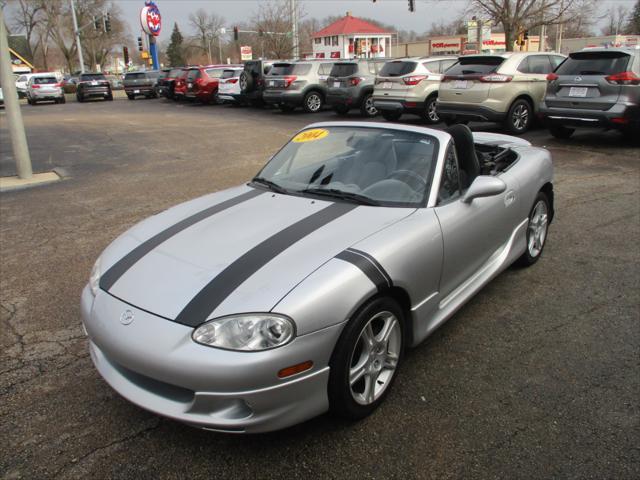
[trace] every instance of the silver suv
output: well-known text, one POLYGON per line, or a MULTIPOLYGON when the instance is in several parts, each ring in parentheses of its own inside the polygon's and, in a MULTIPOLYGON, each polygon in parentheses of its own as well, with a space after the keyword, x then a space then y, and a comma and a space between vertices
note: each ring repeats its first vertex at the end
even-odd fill
POLYGON ((640 49, 598 48, 571 53, 567 59, 549 76, 546 96, 540 108, 540 112, 552 135, 558 138, 569 138, 578 127, 603 127, 607 129, 617 129, 630 136, 640 135, 640 49))
POLYGON ((546 77, 565 59, 563 55, 552 53, 509 52, 501 54, 462 56, 456 64, 447 71, 440 87, 437 109, 440 116, 449 124, 461 121, 476 120, 502 123, 505 130, 512 134, 522 134, 528 130, 544 96, 546 88, 546 77))
POLYGON ((340 115, 345 115, 352 109, 356 108, 360 110, 361 115, 367 117, 374 117, 378 113, 373 103, 373 93, 376 76, 385 63, 385 59, 353 59, 335 63, 327 80, 328 90, 326 102, 340 115))
POLYGON ((440 121, 436 108, 436 101, 443 73, 457 61, 457 57, 415 57, 388 61, 379 72, 373 94, 373 103, 387 121, 397 121, 404 112, 417 115, 428 123, 436 123, 440 121))
POLYGON ((265 78, 265 89, 263 97, 265 103, 278 106, 283 111, 291 111, 300 105, 307 113, 316 113, 322 110, 327 95, 327 79, 335 62, 317 61, 299 61, 297 62, 276 62, 265 78))

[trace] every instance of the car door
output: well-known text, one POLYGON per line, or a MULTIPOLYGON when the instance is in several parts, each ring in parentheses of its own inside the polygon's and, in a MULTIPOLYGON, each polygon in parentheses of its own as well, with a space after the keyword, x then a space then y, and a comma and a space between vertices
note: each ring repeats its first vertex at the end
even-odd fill
POLYGON ((510 180, 506 179, 507 189, 502 194, 476 199, 466 204, 462 200, 465 191, 461 187, 461 177, 456 152, 452 142, 447 149, 438 194, 438 203, 434 209, 442 230, 444 258, 440 284, 440 298, 443 299, 476 273, 489 258, 508 241, 513 230, 515 207, 515 189, 510 180), (508 213, 505 209, 511 209, 508 213))

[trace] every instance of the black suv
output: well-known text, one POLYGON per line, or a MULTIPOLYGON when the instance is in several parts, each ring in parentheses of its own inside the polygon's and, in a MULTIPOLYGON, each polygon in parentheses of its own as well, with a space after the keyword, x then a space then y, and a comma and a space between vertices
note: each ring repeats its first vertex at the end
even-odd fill
POLYGON ((355 108, 360 109, 361 116, 374 117, 378 113, 373 103, 372 97, 376 76, 384 64, 389 59, 354 59, 335 63, 327 80, 328 91, 326 100, 328 105, 333 107, 337 113, 343 115, 355 108))
POLYGON ((616 129, 630 137, 637 137, 640 133, 640 48, 595 48, 572 53, 556 70, 547 77, 548 83, 545 97, 540 107, 540 112, 552 135, 558 138, 569 138, 577 127, 601 127, 607 129, 616 129))
POLYGON ((264 60, 251 60, 244 63, 244 70, 240 75, 239 82, 241 93, 233 95, 238 103, 250 103, 255 106, 263 106, 263 93, 265 89, 265 77, 270 71, 273 65, 274 61, 264 60))
POLYGON ((110 83, 103 73, 83 73, 78 77, 76 96, 78 102, 84 102, 85 99, 93 97, 98 97, 108 101, 112 101, 113 97, 110 83))
POLYGON ((157 98, 155 87, 161 74, 160 71, 153 70, 149 71, 130 72, 126 73, 123 83, 125 92, 129 100, 134 100, 136 96, 144 96, 147 98, 157 98))

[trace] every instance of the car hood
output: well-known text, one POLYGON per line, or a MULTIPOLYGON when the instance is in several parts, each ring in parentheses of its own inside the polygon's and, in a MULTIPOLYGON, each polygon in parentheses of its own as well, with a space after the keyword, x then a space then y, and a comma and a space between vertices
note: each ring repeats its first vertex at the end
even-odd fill
POLYGON ((413 213, 415 209, 366 206, 278 194, 244 186, 203 197, 170 209, 140 223, 121 236, 106 249, 101 258, 101 289, 134 306, 170 320, 194 326, 212 318, 235 313, 269 311, 307 276, 349 246, 413 213), (216 212, 190 225, 188 219, 212 210, 216 212), (152 241, 159 236, 164 240, 159 243, 152 241), (167 232, 172 234, 166 238, 161 237, 167 232))

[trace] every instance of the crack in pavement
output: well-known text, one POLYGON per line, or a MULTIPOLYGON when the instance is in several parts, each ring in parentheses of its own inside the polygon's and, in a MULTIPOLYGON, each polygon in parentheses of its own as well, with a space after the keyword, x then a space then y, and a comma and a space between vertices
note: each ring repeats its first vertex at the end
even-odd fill
POLYGON ((105 445, 94 448, 79 458, 74 458, 68 463, 59 468, 53 475, 52 478, 57 478, 67 469, 78 466, 90 457, 100 451, 105 450, 114 446, 122 444, 139 437, 147 433, 157 429, 162 425, 162 419, 157 417, 155 424, 130 435, 115 440, 105 445))

